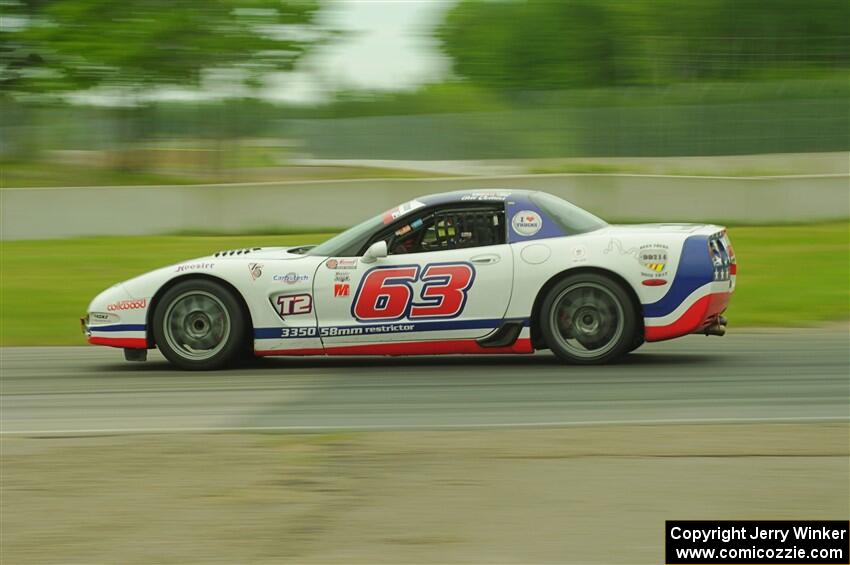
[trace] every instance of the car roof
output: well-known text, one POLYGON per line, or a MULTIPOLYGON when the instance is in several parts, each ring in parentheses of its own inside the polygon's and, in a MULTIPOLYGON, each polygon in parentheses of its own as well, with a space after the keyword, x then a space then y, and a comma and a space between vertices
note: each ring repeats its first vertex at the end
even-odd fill
POLYGON ((477 201, 482 202, 503 202, 510 198, 517 198, 525 200, 536 191, 516 189, 491 189, 484 188, 480 189, 475 189, 432 194, 415 199, 427 206, 446 204, 457 202, 463 202, 464 203, 477 201))

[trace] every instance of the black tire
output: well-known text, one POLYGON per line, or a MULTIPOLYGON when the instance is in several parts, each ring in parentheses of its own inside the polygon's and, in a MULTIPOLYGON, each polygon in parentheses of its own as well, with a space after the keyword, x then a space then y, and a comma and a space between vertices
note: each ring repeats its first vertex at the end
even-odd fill
POLYGON ((153 318, 153 334, 157 346, 165 357, 178 368, 189 370, 212 370, 222 368, 237 359, 245 348, 246 320, 239 302, 227 288, 210 280, 193 279, 176 284, 159 299, 153 318))
POLYGON ((635 336, 634 340, 630 346, 628 352, 630 353, 636 350, 643 345, 645 341, 644 337, 641 332, 636 332, 636 336, 635 336))
POLYGON ((567 276, 555 284, 547 293, 542 303, 539 321, 541 332, 549 348, 562 360, 570 363, 587 365, 602 364, 618 359, 630 351, 639 337, 638 319, 632 298, 622 286, 610 278, 593 272, 567 276))

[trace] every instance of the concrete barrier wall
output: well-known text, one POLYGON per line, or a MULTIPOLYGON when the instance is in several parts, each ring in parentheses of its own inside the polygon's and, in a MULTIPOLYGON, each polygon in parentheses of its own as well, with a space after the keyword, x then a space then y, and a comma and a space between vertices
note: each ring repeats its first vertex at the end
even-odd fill
POLYGON ((193 230, 214 231, 236 231, 290 228, 304 229, 350 225, 418 195, 460 189, 517 188, 541 190, 556 194, 607 219, 626 221, 718 221, 726 223, 763 222, 798 222, 843 219, 850 217, 850 175, 833 175, 733 178, 608 174, 557 174, 426 179, 391 179, 178 186, 0 189, 2 204, 2 240, 47 239, 95 235, 143 235, 193 230))

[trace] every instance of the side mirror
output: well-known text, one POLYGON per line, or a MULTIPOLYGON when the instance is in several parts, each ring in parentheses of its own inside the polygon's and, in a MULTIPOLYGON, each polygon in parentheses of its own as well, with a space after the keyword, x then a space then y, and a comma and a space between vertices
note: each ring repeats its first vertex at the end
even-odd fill
POLYGON ((386 241, 381 240, 376 242, 369 247, 364 254, 361 259, 363 263, 374 263, 379 259, 387 257, 388 253, 386 241))

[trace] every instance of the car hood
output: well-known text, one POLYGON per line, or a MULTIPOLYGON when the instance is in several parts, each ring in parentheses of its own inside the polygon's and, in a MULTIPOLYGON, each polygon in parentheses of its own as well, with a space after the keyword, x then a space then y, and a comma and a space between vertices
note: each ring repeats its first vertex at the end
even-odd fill
POLYGON ((207 259, 214 260, 245 259, 298 259, 304 257, 303 252, 312 247, 312 245, 305 246, 279 247, 261 247, 234 249, 218 251, 209 256, 196 259, 201 260, 207 259))

